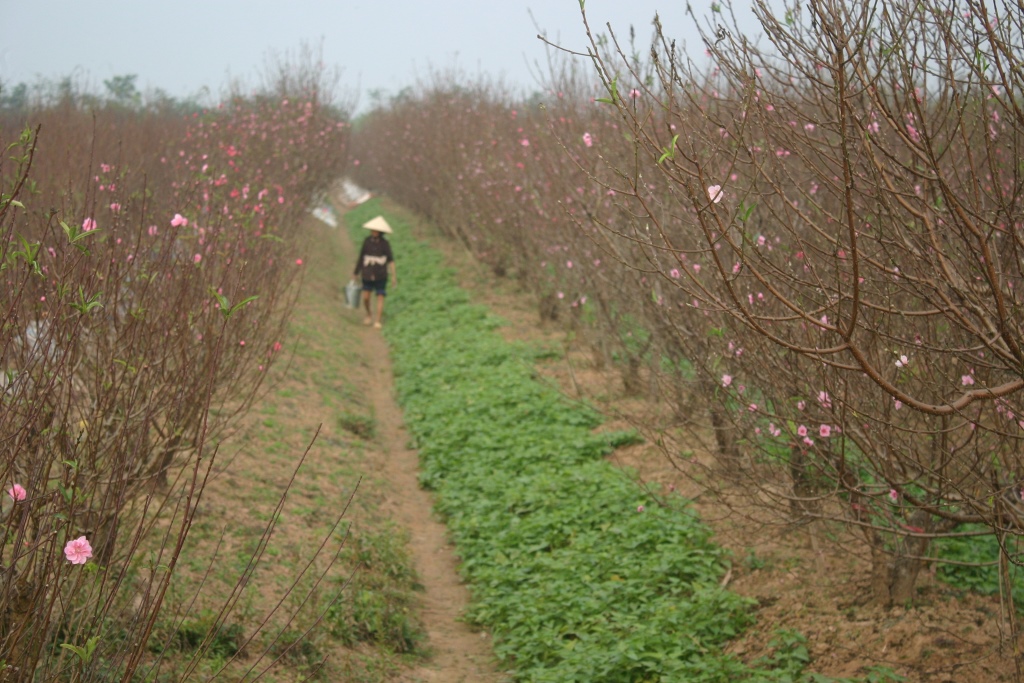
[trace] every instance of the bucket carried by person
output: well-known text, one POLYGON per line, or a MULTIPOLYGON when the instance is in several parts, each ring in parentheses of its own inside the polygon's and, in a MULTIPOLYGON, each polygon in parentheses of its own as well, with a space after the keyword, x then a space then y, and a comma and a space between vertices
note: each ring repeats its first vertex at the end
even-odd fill
POLYGON ((361 289, 360 283, 353 279, 348 282, 345 288, 345 294, 346 304, 351 308, 358 308, 361 289))

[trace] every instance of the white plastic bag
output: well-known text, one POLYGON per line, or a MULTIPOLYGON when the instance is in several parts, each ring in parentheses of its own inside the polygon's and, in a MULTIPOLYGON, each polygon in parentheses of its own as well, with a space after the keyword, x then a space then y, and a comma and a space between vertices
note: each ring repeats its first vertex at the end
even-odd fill
POLYGON ((359 308, 359 300, 361 291, 361 287, 355 279, 349 281, 345 288, 345 296, 347 305, 351 308, 359 308))

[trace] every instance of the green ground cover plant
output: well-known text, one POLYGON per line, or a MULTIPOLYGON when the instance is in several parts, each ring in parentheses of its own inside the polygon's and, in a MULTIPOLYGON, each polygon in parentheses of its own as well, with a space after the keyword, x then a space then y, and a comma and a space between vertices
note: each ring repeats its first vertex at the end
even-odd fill
MULTIPOLYGON (((828 556, 839 564, 853 542, 870 563, 846 565, 866 578, 857 598, 886 609, 915 602, 929 579, 922 571, 945 557, 940 538, 959 546, 956 562, 993 563, 990 553, 956 541, 967 523, 1015 546, 1024 526, 1022 488, 1022 281, 1021 62, 1022 15, 1012 3, 972 0, 960 12, 936 2, 847 3, 743 7, 727 0, 691 16, 702 39, 689 45, 655 16, 649 44, 641 27, 592 24, 581 1, 580 34, 587 36, 585 55, 572 40, 552 50, 541 90, 530 100, 513 100, 500 88, 464 74, 437 77, 362 116, 353 138, 357 182, 424 215, 492 272, 533 295, 540 317, 564 327, 600 362, 619 372, 627 394, 670 404, 674 414, 645 416, 644 433, 671 433, 681 426, 730 476, 695 474, 690 479, 757 530, 768 513, 783 527, 798 513, 823 538, 843 526, 828 556)), ((1001 586, 1007 608, 1014 600, 1012 581, 1001 586)), ((1000 562, 1019 566, 1021 558, 1011 551, 1000 562)))
MULTIPOLYGON (((530 354, 504 341, 493 331, 502 323, 458 288, 438 253, 410 237, 404 220, 388 213, 402 270, 402 292, 389 303, 385 329, 395 366, 396 384, 408 427, 420 451, 423 485, 435 491, 437 509, 445 518, 474 594, 470 619, 494 632, 496 654, 513 668, 519 681, 774 681, 825 680, 801 673, 808 660, 799 637, 780 639, 774 658, 748 665, 722 651, 727 642, 754 622, 753 603, 718 586, 729 558, 712 542, 708 529, 683 505, 662 508, 602 458, 618 445, 635 439, 633 433, 601 433, 598 413, 571 402, 531 377, 530 354)), ((358 237, 361 224, 382 210, 375 199, 345 217, 358 237)))

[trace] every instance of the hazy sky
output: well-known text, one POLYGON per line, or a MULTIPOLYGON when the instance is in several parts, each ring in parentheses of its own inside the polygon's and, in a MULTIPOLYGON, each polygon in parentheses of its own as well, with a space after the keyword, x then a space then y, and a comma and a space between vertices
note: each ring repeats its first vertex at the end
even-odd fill
MULTIPOLYGON (((96 92, 103 92, 103 81, 115 75, 137 74, 138 89, 161 88, 177 98, 194 94, 205 86, 216 96, 232 77, 255 84, 269 53, 294 53, 304 44, 322 46, 325 64, 341 68, 343 88, 360 95, 360 105, 366 105, 371 90, 393 94, 433 71, 456 66, 469 75, 485 74, 530 91, 538 88, 529 68, 545 59, 543 44, 536 37, 538 27, 567 47, 582 49, 586 40, 577 0, 106 0, 99 2, 81 0, 0 0, 0 82, 8 85, 70 75, 96 92)), ((703 50, 685 13, 686 0, 586 0, 588 17, 595 32, 610 21, 617 34, 627 36, 630 24, 635 25, 641 46, 648 45, 653 15, 658 10, 667 33, 693 50, 703 50)), ((693 2, 697 14, 708 12, 704 2, 693 2)))

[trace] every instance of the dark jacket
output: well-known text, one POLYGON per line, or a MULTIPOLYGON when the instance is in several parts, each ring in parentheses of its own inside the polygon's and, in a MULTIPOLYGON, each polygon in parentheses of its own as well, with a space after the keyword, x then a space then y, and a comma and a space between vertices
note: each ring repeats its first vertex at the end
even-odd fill
POLYGON ((362 280, 372 282, 387 281, 387 266, 394 260, 390 245, 384 237, 371 235, 364 240, 354 271, 356 275, 361 275, 362 280))

